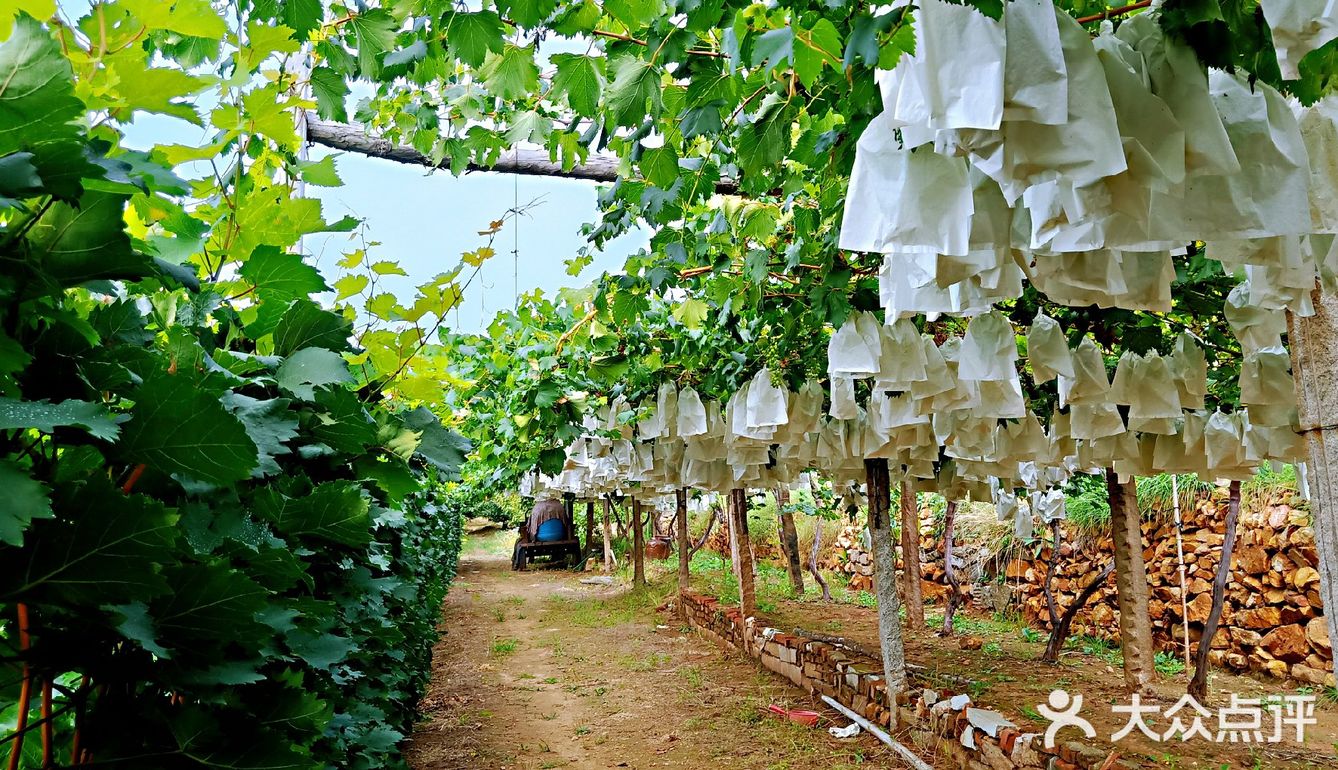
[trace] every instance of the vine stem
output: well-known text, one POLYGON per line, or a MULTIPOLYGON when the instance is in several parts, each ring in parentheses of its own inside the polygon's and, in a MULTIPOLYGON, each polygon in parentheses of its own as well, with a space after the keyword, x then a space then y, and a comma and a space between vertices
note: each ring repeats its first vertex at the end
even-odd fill
POLYGON ((597 310, 593 309, 567 331, 560 336, 555 346, 555 352, 559 354, 567 341, 573 337, 578 330, 589 322, 593 321, 597 314, 597 310))
MULTIPOLYGON (((81 726, 83 710, 81 700, 75 715, 75 727, 72 738, 70 764, 75 765, 82 764, 81 757, 81 726)), ((90 679, 86 674, 81 678, 80 691, 86 690, 90 684, 90 679)))
MULTIPOLYGON (((32 672, 26 659, 23 665, 23 677, 19 697, 16 730, 8 763, 8 770, 18 770, 31 700, 32 672)), ((29 627, 29 614, 27 604, 20 602, 17 606, 18 628, 20 647, 20 652, 27 652, 30 646, 29 627)))
POLYGON ((141 477, 146 469, 146 465, 142 463, 135 466, 126 480, 121 487, 121 491, 125 494, 130 494, 134 486, 141 477))
POLYGON ((50 768, 53 760, 53 731, 52 708, 52 682, 48 679, 43 679, 42 686, 41 719, 43 723, 41 727, 42 757, 42 768, 50 768))
POLYGON ((1078 23, 1083 24, 1092 22, 1105 20, 1112 17, 1122 15, 1151 6, 1153 0, 1142 0, 1130 5, 1118 8, 1108 9, 1106 11, 1077 19, 1078 23))

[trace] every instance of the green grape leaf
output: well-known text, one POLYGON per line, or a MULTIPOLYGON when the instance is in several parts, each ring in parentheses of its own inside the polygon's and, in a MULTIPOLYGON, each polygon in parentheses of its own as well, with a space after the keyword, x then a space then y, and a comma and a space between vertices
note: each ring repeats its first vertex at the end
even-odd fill
POLYGON ((40 262, 43 272, 60 286, 71 286, 97 279, 126 279, 146 276, 153 271, 151 259, 133 250, 129 236, 125 233, 123 213, 128 196, 89 189, 81 196, 77 205, 58 202, 49 207, 30 232, 29 237, 33 254, 40 262))
POLYGON ((313 437, 340 452, 351 454, 359 454, 376 441, 376 427, 365 408, 352 391, 342 388, 316 391, 316 402, 327 410, 319 415, 316 423, 311 429, 313 437))
POLYGON ((310 83, 317 105, 317 112, 322 119, 344 122, 348 120, 346 100, 350 90, 343 75, 326 66, 319 66, 312 69, 310 77, 310 83))
POLYGON ((167 3, 160 0, 117 0, 117 4, 127 10, 148 29, 168 30, 185 36, 219 40, 227 33, 227 26, 207 0, 171 0, 167 3))
POLYGON ((317 347, 309 347, 298 351, 287 357, 276 372, 276 379, 280 387, 300 398, 310 401, 315 399, 315 388, 352 382, 353 378, 343 357, 339 354, 329 350, 317 347))
POLYGON ((262 296, 270 296, 282 299, 304 298, 313 293, 325 292, 330 290, 314 267, 306 263, 300 254, 283 251, 275 247, 261 246, 255 250, 239 271, 242 278, 253 284, 262 296))
POLYGON ((33 162, 34 154, 27 152, 15 152, 0 158, 0 207, 17 205, 17 199, 30 197, 40 192, 43 188, 43 183, 33 162))
POLYGON ((177 517, 156 500, 140 495, 124 495, 102 476, 96 474, 85 481, 56 485, 52 495, 52 507, 60 520, 38 522, 26 533, 27 548, 0 561, 0 574, 5 597, 22 598, 36 592, 58 595, 60 600, 86 604, 118 603, 146 599, 166 592, 169 586, 160 573, 160 563, 177 558, 174 549, 177 517))
POLYGON ((394 44, 399 24, 387 10, 374 8, 353 15, 349 23, 356 41, 359 69, 364 76, 375 78, 380 72, 381 58, 394 44))
POLYGON ((0 430, 31 428, 49 433, 60 427, 75 426, 80 427, 99 439, 110 441, 117 437, 119 428, 116 422, 105 408, 98 404, 72 399, 56 403, 41 401, 25 401, 0 397, 0 430))
POLYGON ((596 29, 602 15, 599 6, 592 0, 581 0, 580 2, 571 4, 559 13, 552 23, 552 28, 559 34, 572 37, 588 33, 596 29))
POLYGON ((10 461, 0 461, 0 487, 6 491, 6 500, 4 506, 0 506, 0 543, 22 548, 24 533, 35 519, 44 519, 53 517, 48 489, 46 485, 32 478, 29 473, 10 461))
POLYGON ((319 484, 309 493, 297 498, 289 497, 272 488, 264 489, 256 496, 255 509, 260 516, 272 523, 279 532, 288 536, 309 537, 354 547, 364 545, 371 540, 369 503, 357 483, 346 481, 334 481, 319 484))
POLYGON ((632 29, 640 28, 664 12, 662 5, 658 0, 605 0, 604 7, 609 14, 632 29))
POLYGON ((128 640, 134 642, 145 650, 162 659, 171 659, 171 652, 160 645, 157 639, 157 632, 153 619, 149 614, 149 607, 143 601, 136 601, 125 604, 117 605, 108 605, 101 608, 119 616, 116 626, 118 632, 128 640))
POLYGON ((624 57, 615 63, 613 80, 609 88, 608 105, 616 125, 631 127, 639 125, 649 114, 658 113, 662 106, 662 96, 659 67, 634 57, 624 57))
POLYGON ((336 155, 328 155, 316 161, 298 160, 298 166, 299 174, 304 182, 311 185, 326 187, 339 187, 343 185, 343 181, 339 176, 335 164, 336 155))
POLYGON ((534 47, 523 47, 507 44, 501 54, 489 53, 480 73, 490 93, 504 100, 516 99, 537 90, 539 82, 539 71, 534 59, 534 47))
POLYGON ((420 433, 419 443, 415 449, 416 453, 435 466, 449 478, 458 477, 458 471, 472 447, 469 441, 457 433, 444 427, 436 417, 426 407, 419 407, 404 416, 406 428, 420 433))
MULTIPOLYGON (((0 157, 22 149, 41 153, 37 148, 42 144, 65 142, 82 143, 81 132, 74 122, 83 117, 84 105, 75 95, 71 65, 62 54, 59 44, 35 19, 25 14, 13 19, 13 30, 9 39, 0 45, 0 157)), ((7 23, 7 19, 0 16, 0 23, 7 23)))
POLYGON ((295 38, 293 29, 283 24, 271 26, 257 20, 252 20, 247 25, 246 42, 240 52, 242 67, 247 72, 253 71, 273 55, 284 55, 298 53, 302 44, 295 38))
POLYGON ((811 86, 817 79, 825 65, 837 69, 841 68, 843 48, 840 35, 835 26, 830 20, 824 18, 817 21, 811 30, 798 29, 795 33, 795 44, 793 48, 793 65, 796 73, 805 86, 811 86))
POLYGON ((329 633, 320 633, 303 629, 297 629, 285 635, 285 640, 293 654, 313 668, 318 670, 327 671, 342 661, 358 647, 351 639, 329 633))
POLYGON ((369 285, 370 279, 367 275, 359 274, 350 274, 342 277, 335 281, 334 288, 337 293, 335 301, 338 302, 358 294, 361 292, 369 285))
POLYGON ((150 604, 150 610, 160 639, 164 646, 175 649, 189 649, 199 643, 220 644, 235 641, 253 650, 259 647, 258 642, 266 638, 265 628, 254 617, 267 607, 270 594, 268 590, 241 572, 218 563, 203 564, 185 564, 165 568, 163 573, 172 588, 171 592, 150 604))
POLYGON ((227 392, 222 398, 223 406, 241 422, 250 438, 257 447, 259 460, 253 475, 262 476, 278 473, 281 469, 274 457, 292 453, 286 443, 299 437, 297 417, 290 411, 291 400, 281 398, 261 400, 235 392, 227 392))
POLYGON ((307 40, 311 32, 319 28, 323 13, 323 7, 320 0, 282 0, 282 5, 280 18, 283 24, 294 30, 295 37, 300 40, 307 40))
MULTIPOLYGON (((421 40, 416 40, 407 47, 387 53, 383 61, 384 66, 388 69, 394 68, 406 68, 410 65, 424 60, 428 54, 427 44, 421 40)), ((404 71, 402 69, 396 71, 404 71)))
POLYGON ((486 10, 475 12, 454 12, 446 14, 442 22, 445 30, 444 38, 451 53, 470 67, 478 67, 483 64, 488 54, 500 54, 504 51, 505 36, 505 27, 496 12, 486 10))
POLYGON ((766 31, 755 40, 752 51, 752 65, 757 68, 765 64, 761 71, 768 72, 784 63, 790 62, 794 56, 794 48, 795 32, 788 26, 766 31))
POLYGON ((690 329, 700 329, 709 312, 709 306, 701 299, 689 298, 677 305, 672 312, 672 317, 690 329))
POLYGON ((550 59, 557 69, 552 81, 552 99, 564 94, 569 105, 576 114, 586 117, 595 117, 598 111, 600 95, 604 85, 599 60, 593 57, 576 54, 563 53, 553 55, 550 59))
POLYGON ((666 145, 658 148, 647 149, 643 152, 639 166, 642 174, 647 181, 657 186, 666 188, 672 185, 679 177, 679 161, 677 153, 672 146, 666 145))
POLYGON ((306 347, 318 347, 339 352, 349 349, 349 338, 352 332, 351 325, 343 317, 324 309, 307 299, 296 299, 282 315, 274 332, 274 346, 276 354, 286 356, 306 347))
POLYGON ((540 452, 538 460, 538 467, 541 473, 548 475, 557 475, 561 472, 566 460, 566 454, 564 449, 560 448, 547 448, 540 452))
POLYGON ((552 14, 557 6, 557 0, 499 0, 498 7, 501 12, 521 27, 528 28, 535 28, 552 14))
POLYGON ((391 502, 399 502, 420 488, 420 481, 403 461, 393 458, 382 457, 378 458, 360 458, 353 467, 359 478, 372 480, 384 493, 391 502))
POLYGON ((131 411, 132 419, 125 425, 120 446, 128 457, 162 473, 183 475, 191 479, 217 484, 226 484, 248 478, 259 462, 257 447, 240 421, 225 409, 218 396, 189 375, 160 373, 149 377, 134 394, 135 404, 131 411))

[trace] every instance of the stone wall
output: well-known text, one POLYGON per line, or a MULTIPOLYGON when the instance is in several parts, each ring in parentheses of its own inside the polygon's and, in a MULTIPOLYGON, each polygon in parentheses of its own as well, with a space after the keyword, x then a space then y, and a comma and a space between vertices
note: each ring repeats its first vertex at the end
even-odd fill
MULTIPOLYGON (((1334 686, 1334 659, 1318 587, 1318 557, 1307 511, 1284 500, 1241 512, 1237 541, 1221 624, 1210 651, 1211 663, 1239 672, 1251 671, 1312 685, 1334 686)), ((978 609, 988 612, 1013 609, 1032 627, 1048 632, 1050 624, 1043 585, 1051 557, 1050 546, 1020 548, 1019 557, 1005 563, 1001 575, 981 574, 992 562, 980 559, 979 551, 968 545, 955 563, 959 571, 985 581, 969 589, 978 609)), ((1187 613, 1191 649, 1196 649, 1211 606, 1211 585, 1222 546, 1226 490, 1218 488, 1185 506, 1182 537, 1186 565, 1187 613)), ((1144 554, 1150 586, 1150 619, 1157 648, 1179 655, 1184 645, 1178 551, 1173 516, 1153 514, 1143 522, 1144 554)), ((1058 553, 1053 590, 1061 612, 1112 557, 1110 538, 1086 539, 1064 536, 1058 553)), ((1113 574, 1076 618, 1073 632, 1118 642, 1119 614, 1113 574)), ((853 583, 872 585, 870 558, 863 551, 858 529, 851 527, 837 539, 842 553, 828 565, 850 574, 853 583)), ((938 602, 945 595, 942 540, 923 537, 921 555, 925 599, 938 602)))
POLYGON ((999 713, 972 706, 968 694, 934 691, 914 680, 906 692, 900 693, 895 711, 889 703, 879 660, 833 644, 778 632, 759 618, 745 620, 738 608, 706 596, 687 594, 681 598, 681 610, 688 623, 704 636, 720 645, 750 655, 764 667, 810 693, 826 695, 877 724, 888 727, 893 736, 935 766, 973 770, 1097 770, 1108 759, 1106 751, 1073 740, 1047 750, 1039 734, 1021 732, 999 713))

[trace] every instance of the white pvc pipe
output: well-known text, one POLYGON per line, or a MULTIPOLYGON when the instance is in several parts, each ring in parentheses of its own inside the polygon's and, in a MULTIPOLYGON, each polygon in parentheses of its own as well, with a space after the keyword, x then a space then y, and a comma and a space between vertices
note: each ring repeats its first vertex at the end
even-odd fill
POLYGON ((896 751, 905 761, 917 770, 933 770, 933 768, 902 744, 894 740, 884 731, 863 717, 852 711, 828 696, 823 695, 821 700, 837 710, 896 751))
POLYGON ((1182 612, 1183 647, 1186 668, 1187 672, 1191 670, 1191 661, 1188 619, 1187 617, 1188 607, 1186 576, 1186 570, 1182 534, 1182 523, 1178 490, 1178 476, 1172 472, 1174 521, 1175 525, 1178 556, 1178 569, 1181 592, 1182 612))

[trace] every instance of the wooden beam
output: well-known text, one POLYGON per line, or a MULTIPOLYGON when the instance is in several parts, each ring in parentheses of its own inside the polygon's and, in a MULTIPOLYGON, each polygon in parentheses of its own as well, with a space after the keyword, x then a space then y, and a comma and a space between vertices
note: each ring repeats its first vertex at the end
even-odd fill
MULTIPOLYGON (((351 152, 404 164, 435 168, 449 168, 449 162, 434 163, 431 158, 411 147, 395 144, 385 139, 368 134, 359 126, 322 120, 315 113, 307 112, 306 117, 306 137, 309 142, 337 150, 351 152)), ((612 183, 618 180, 618 159, 612 155, 592 154, 586 162, 565 170, 560 163, 552 161, 547 151, 538 149, 519 148, 503 152, 496 164, 489 166, 470 162, 467 168, 468 172, 488 172, 575 179, 604 183, 612 183)), ((722 194, 736 194, 738 190, 736 179, 721 179, 716 185, 716 192, 722 194)))

